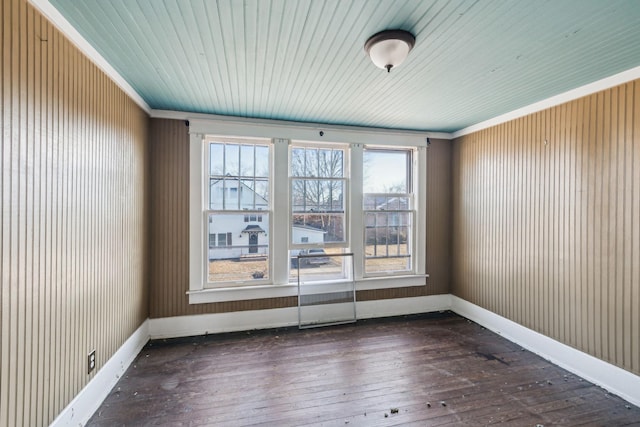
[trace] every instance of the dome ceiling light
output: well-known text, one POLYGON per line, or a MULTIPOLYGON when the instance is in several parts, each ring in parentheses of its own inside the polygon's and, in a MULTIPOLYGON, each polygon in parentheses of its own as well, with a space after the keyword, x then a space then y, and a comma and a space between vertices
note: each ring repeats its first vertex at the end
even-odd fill
POLYGON ((415 43, 415 37, 409 32, 402 30, 386 30, 375 34, 366 41, 364 48, 374 64, 380 68, 385 69, 389 72, 393 68, 401 64, 406 58, 409 52, 413 47, 415 43))

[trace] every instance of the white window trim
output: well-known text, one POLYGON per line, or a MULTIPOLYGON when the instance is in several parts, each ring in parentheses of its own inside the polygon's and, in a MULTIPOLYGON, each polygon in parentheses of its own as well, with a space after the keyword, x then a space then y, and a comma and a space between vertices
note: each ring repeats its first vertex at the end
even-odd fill
MULTIPOLYGON (((272 204, 269 202, 269 209, 265 210, 258 209, 244 210, 239 205, 232 209, 211 209, 210 195, 208 191, 208 185, 210 177, 206 172, 209 166, 210 152, 210 143, 221 142, 217 139, 222 139, 226 142, 230 142, 234 144, 256 144, 264 146, 272 145, 273 141, 265 138, 240 138, 225 136, 218 136, 204 135, 201 142, 203 149, 202 153, 203 159, 203 167, 201 179, 203 190, 203 199, 201 203, 204 214, 202 226, 208 228, 210 214, 217 215, 235 215, 256 214, 261 211, 272 218, 272 204)), ((226 282, 223 287, 249 287, 271 283, 271 278, 259 279, 241 280, 226 282)), ((206 252, 201 253, 201 260, 203 264, 203 289, 216 289, 222 286, 208 281, 208 267, 207 258, 209 247, 203 248, 206 252)), ((273 148, 269 146, 269 170, 273 171, 273 148)), ((268 260, 269 266, 269 271, 273 271, 273 264, 270 244, 268 260)), ((269 176, 270 194, 273 189, 273 182, 269 176)), ((273 231, 271 223, 270 224, 267 232, 270 236, 273 231)), ((190 206, 190 210, 194 207, 190 206)))
MULTIPOLYGON (((351 145, 350 155, 350 183, 362 182, 362 154, 364 146, 376 146, 417 148, 414 163, 414 178, 418 188, 414 195, 418 215, 415 220, 417 229, 413 245, 416 270, 413 274, 363 278, 364 260, 361 256, 353 257, 357 290, 363 290, 426 285, 426 221, 427 133, 380 130, 351 129, 341 126, 316 127, 305 125, 282 124, 275 121, 245 121, 241 123, 219 119, 192 119, 189 126, 190 180, 189 207, 189 304, 293 296, 297 295, 297 286, 289 281, 289 217, 285 215, 271 215, 271 235, 277 234, 283 238, 272 239, 270 252, 271 264, 271 283, 252 286, 207 288, 205 255, 208 245, 202 230, 204 206, 205 136, 212 135, 241 138, 271 138, 273 142, 272 191, 272 212, 289 212, 288 158, 289 154, 289 141, 332 142, 351 145)), ((350 186, 347 213, 348 217, 363 218, 362 189, 355 185, 350 186)), ((364 249, 364 229, 352 219, 350 226, 350 250, 360 255, 364 249)))
MULTIPOLYGON (((364 256, 362 258, 362 273, 359 277, 366 279, 378 279, 387 277, 420 276, 425 275, 426 253, 424 246, 426 238, 426 202, 423 210, 420 211, 418 201, 424 199, 417 196, 422 192, 426 197, 426 147, 400 147, 406 149, 413 149, 411 170, 412 198, 412 209, 409 211, 412 216, 411 255, 412 271, 399 271, 391 273, 379 272, 374 272, 366 273, 364 256), (423 245, 418 245, 418 241, 422 241, 423 245), (424 171, 424 176, 419 172, 424 171), (418 223, 419 219, 424 221, 418 223), (424 211, 424 215, 419 214, 424 211)), ((358 226, 364 231, 364 216, 365 212, 363 200, 360 201, 360 209, 358 218, 362 218, 363 221, 358 221, 358 226)), ((368 144, 365 147, 388 149, 390 150, 399 149, 398 147, 379 147, 368 144)), ((364 245, 364 234, 362 240, 364 245)), ((361 196, 364 198, 364 192, 361 196)), ((364 253, 364 247, 361 253, 364 253)))

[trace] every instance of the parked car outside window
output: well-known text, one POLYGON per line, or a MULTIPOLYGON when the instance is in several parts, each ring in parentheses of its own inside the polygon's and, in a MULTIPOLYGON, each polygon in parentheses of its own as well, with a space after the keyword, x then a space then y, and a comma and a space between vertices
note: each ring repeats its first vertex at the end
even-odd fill
POLYGON ((298 254, 292 256, 291 261, 292 267, 296 268, 298 265, 298 260, 297 255, 314 255, 313 257, 305 258, 300 258, 300 267, 325 265, 325 264, 329 263, 330 259, 327 255, 324 249, 318 248, 312 249, 304 249, 299 251, 298 254))

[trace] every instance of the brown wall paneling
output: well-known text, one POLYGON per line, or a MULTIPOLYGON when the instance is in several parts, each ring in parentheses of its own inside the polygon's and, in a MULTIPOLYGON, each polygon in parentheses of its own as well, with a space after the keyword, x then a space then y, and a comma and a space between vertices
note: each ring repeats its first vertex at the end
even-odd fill
MULTIPOLYGON (((297 302, 290 298, 276 298, 208 304, 189 304, 186 293, 189 287, 188 280, 188 194, 189 140, 188 129, 182 120, 150 119, 150 162, 153 166, 150 171, 150 246, 149 251, 150 281, 150 317, 155 318, 199 314, 276 308, 296 306, 297 302)), ((434 140, 428 150, 428 182, 429 188, 427 222, 427 265, 430 276, 427 287, 418 293, 411 287, 403 291, 406 296, 418 296, 449 293, 450 224, 450 207, 449 188, 451 154, 449 141, 434 140)), ((391 291, 379 290, 365 293, 367 299, 378 299, 397 298, 398 294, 391 291)))
POLYGON ((426 209, 427 221, 427 235, 425 244, 427 252, 426 271, 429 275, 427 282, 426 295, 446 294, 450 293, 451 243, 451 199, 450 195, 451 181, 451 141, 431 139, 427 154, 427 205, 426 209))
POLYGON ((635 81, 456 139, 453 144, 452 163, 453 259, 452 270, 452 289, 454 294, 573 347, 640 375, 640 181, 640 83, 635 81))
POLYGON ((145 173, 148 120, 145 113, 44 18, 24 0, 5 0, 0 9, 2 56, 2 145, 0 150, 2 213, 0 225, 0 241, 2 289, 0 296, 0 425, 48 425, 143 322, 148 316, 148 300, 145 279, 145 173), (87 353, 94 348, 97 354, 97 369, 87 375, 87 353))

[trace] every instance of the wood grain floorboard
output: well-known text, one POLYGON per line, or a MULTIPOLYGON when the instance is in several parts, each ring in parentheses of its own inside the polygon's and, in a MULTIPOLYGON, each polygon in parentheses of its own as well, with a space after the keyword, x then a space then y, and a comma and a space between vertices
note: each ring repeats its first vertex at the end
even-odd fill
POLYGON ((470 321, 452 313, 445 313, 361 321, 356 324, 306 330, 280 329, 152 341, 144 348, 89 422, 89 426, 373 426, 441 426, 482 425, 543 426, 562 425, 640 426, 640 409, 594 385, 550 363, 470 321))

